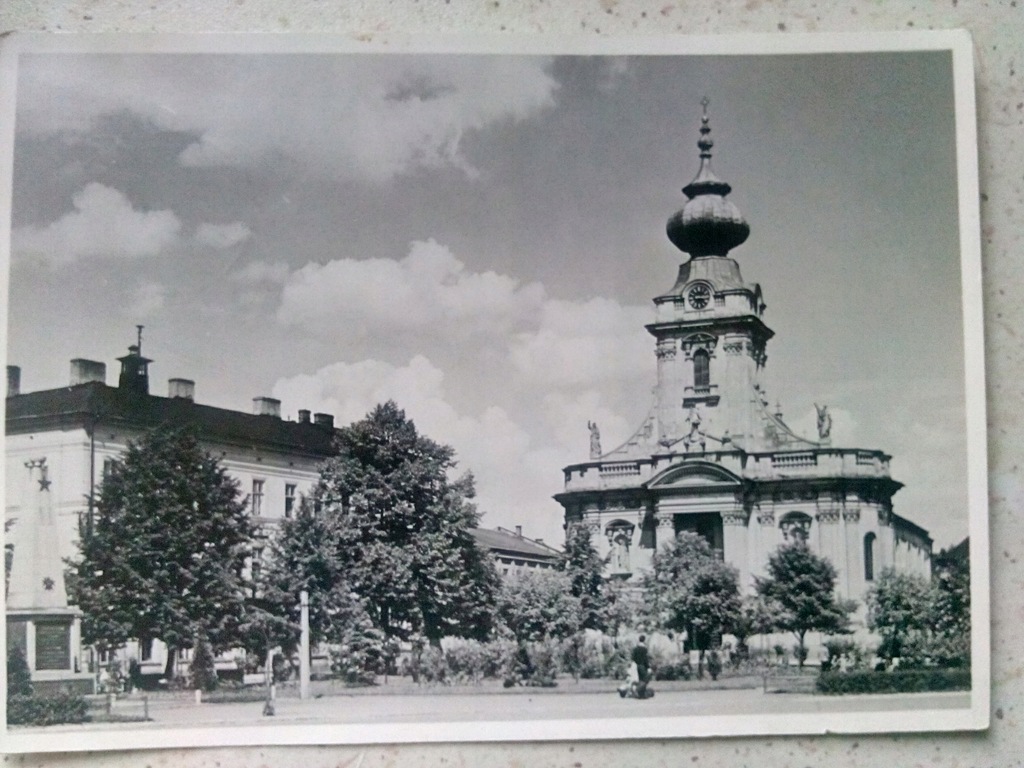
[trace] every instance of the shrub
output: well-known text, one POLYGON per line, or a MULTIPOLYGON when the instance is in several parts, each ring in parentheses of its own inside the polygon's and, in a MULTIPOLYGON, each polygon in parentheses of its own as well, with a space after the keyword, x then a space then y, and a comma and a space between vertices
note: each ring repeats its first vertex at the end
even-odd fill
MULTIPOLYGON (((348 684, 359 686, 374 684, 383 662, 384 634, 371 626, 361 626, 345 635, 343 642, 331 648, 331 667, 334 674, 348 684)), ((434 649, 439 653, 439 649, 434 649)))
POLYGON ((667 663, 658 666, 654 668, 655 680, 671 681, 676 680, 687 680, 691 679, 693 672, 688 655, 683 655, 667 663))
POLYGON ((526 685, 541 687, 553 687, 557 685, 555 680, 558 670, 557 662, 558 648, 556 642, 552 640, 545 640, 529 645, 529 658, 532 669, 529 675, 525 681, 526 685))
POLYGON ((862 671, 845 673, 833 672, 822 673, 817 680, 817 690, 823 694, 904 693, 967 690, 971 687, 970 669, 952 669, 932 668, 913 670, 884 672, 862 671))
POLYGON ((207 691, 212 691, 216 689, 218 683, 213 653, 206 635, 202 633, 198 637, 189 670, 189 683, 192 688, 207 691))
POLYGON ((31 695, 32 691, 31 674, 22 648, 10 645, 7 656, 7 695, 9 699, 12 695, 26 696, 31 695))
POLYGON ((7 720, 9 724, 43 726, 68 723, 80 723, 88 721, 88 703, 82 695, 68 693, 47 696, 27 695, 12 695, 7 698, 7 720))
POLYGON ((473 640, 453 640, 446 644, 443 653, 448 675, 452 682, 458 683, 465 682, 479 683, 484 676, 486 656, 483 643, 473 640))
POLYGON ((426 646, 411 660, 411 673, 415 681, 429 683, 448 683, 448 665, 443 651, 439 648, 432 646, 426 646))

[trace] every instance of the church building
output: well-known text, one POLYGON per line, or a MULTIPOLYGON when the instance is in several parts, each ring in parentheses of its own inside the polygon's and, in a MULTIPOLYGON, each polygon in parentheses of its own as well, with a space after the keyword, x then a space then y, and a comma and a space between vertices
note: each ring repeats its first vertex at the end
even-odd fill
POLYGON ((668 239, 687 256, 671 289, 654 298, 655 318, 646 328, 654 338, 657 378, 653 407, 639 428, 623 445, 603 453, 597 426, 592 423, 590 460, 564 467, 564 491, 555 496, 564 508, 566 526, 585 524, 612 577, 631 578, 650 568, 652 552, 683 530, 699 533, 739 572, 742 592, 753 592, 754 577, 764 575, 769 556, 783 543, 802 538, 814 552, 828 558, 838 571, 837 594, 863 604, 866 591, 886 567, 928 576, 932 543, 927 531, 893 511, 893 497, 903 485, 890 476, 890 456, 878 449, 833 445, 827 405, 818 406, 817 434, 809 438, 794 433, 770 403, 762 382, 772 331, 765 321, 766 302, 759 284, 745 282, 731 251, 745 242, 751 230, 735 204, 726 198, 732 188, 713 173, 711 162, 713 145, 705 99, 699 139, 700 163, 697 175, 683 190, 687 203, 667 221, 668 239))

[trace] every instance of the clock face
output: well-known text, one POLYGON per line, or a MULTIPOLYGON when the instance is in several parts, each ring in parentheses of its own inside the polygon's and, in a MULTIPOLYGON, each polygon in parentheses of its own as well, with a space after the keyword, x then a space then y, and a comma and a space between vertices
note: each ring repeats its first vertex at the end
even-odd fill
POLYGON ((688 299, 691 306, 695 309, 703 309, 708 305, 710 298, 710 289, 705 285, 699 284, 692 287, 688 293, 688 299))

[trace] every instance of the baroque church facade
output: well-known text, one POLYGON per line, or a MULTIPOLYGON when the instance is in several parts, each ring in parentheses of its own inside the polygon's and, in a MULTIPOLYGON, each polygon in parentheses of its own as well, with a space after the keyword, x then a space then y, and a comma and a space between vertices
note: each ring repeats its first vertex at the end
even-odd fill
POLYGON ((745 282, 730 251, 745 242, 751 230, 736 206, 727 197, 732 188, 713 173, 711 131, 705 103, 699 137, 700 165, 695 179, 682 190, 688 202, 667 221, 667 237, 687 256, 671 289, 655 298, 655 320, 645 327, 654 338, 657 374, 653 407, 637 431, 621 446, 603 453, 597 426, 591 423, 590 460, 564 467, 564 490, 554 498, 563 506, 566 526, 586 525, 611 577, 632 578, 650 569, 652 553, 683 530, 699 533, 739 572, 741 591, 753 592, 755 577, 765 575, 768 558, 781 544, 798 538, 837 567, 837 594, 859 601, 884 568, 929 575, 932 543, 927 531, 893 511, 893 497, 903 485, 890 476, 890 456, 881 450, 833 445, 828 406, 818 407, 818 430, 813 439, 797 435, 770 406, 762 381, 772 331, 765 321, 765 302, 760 285, 745 282))

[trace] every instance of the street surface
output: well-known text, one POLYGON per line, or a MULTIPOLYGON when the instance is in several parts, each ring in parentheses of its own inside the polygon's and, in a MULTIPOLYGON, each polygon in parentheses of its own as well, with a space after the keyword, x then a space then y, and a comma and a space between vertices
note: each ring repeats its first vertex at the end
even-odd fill
MULTIPOLYGON (((48 734, 71 730, 146 730, 163 727, 320 725, 325 724, 446 723, 501 721, 531 721, 674 717, 699 715, 790 714, 820 714, 836 712, 899 711, 969 708, 970 693, 898 694, 835 697, 804 694, 764 694, 761 689, 663 691, 648 700, 621 699, 611 688, 608 692, 486 692, 461 694, 428 692, 409 695, 367 695, 357 693, 325 696, 304 701, 294 698, 280 698, 275 702, 276 716, 263 717, 263 702, 199 704, 179 698, 151 699, 147 708, 152 722, 116 723, 95 723, 82 726, 54 726, 44 729, 48 734)), ((123 715, 142 714, 142 701, 134 698, 116 702, 114 711, 123 715)))

